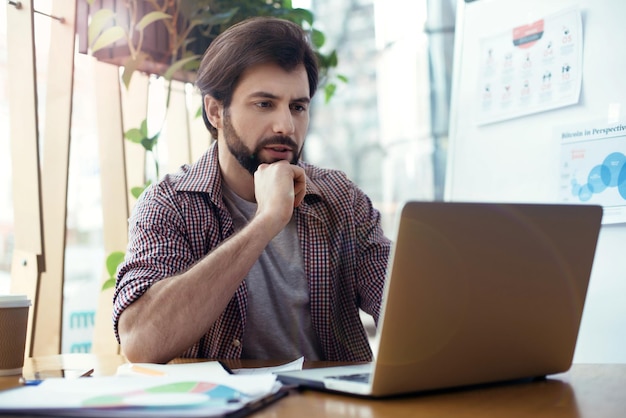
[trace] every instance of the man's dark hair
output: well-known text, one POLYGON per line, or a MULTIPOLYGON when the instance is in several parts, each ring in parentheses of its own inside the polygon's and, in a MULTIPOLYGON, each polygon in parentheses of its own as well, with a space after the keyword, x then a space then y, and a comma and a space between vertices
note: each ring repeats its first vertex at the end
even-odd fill
MULTIPOLYGON (((254 65, 269 63, 275 63, 286 71, 293 71, 298 65, 303 64, 308 76, 310 98, 315 94, 318 82, 318 69, 317 60, 306 33, 299 25, 286 20, 268 17, 254 17, 236 24, 227 29, 211 43, 204 54, 197 74, 196 85, 199 89, 203 98, 207 94, 222 102, 224 107, 228 108, 231 102, 233 92, 243 72, 254 65)), ((209 121, 203 105, 203 119, 212 136, 217 139, 217 130, 209 121)))

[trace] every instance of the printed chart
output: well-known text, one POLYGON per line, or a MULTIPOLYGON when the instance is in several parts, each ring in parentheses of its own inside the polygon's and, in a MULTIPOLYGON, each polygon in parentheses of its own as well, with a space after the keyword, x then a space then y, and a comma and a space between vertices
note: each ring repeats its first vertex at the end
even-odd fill
POLYGON ((603 223, 611 223, 626 222, 626 125, 619 123, 609 125, 597 123, 591 123, 584 126, 572 127, 568 129, 560 129, 559 134, 561 141, 561 170, 560 197, 563 202, 576 203, 590 203, 599 204, 604 207, 604 216, 603 223))
POLYGON ((518 26, 508 31, 481 39, 480 45, 481 55, 476 102, 479 103, 477 119, 478 124, 487 124, 578 103, 582 80, 582 23, 580 10, 572 9, 539 20, 527 25, 518 26))

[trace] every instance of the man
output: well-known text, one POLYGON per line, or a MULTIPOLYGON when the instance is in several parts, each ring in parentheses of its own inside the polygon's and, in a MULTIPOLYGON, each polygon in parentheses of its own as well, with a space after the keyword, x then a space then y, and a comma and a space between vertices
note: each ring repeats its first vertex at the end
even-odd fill
POLYGON ((116 335, 127 358, 134 362, 166 362, 176 357, 280 359, 289 360, 303 356, 308 360, 369 361, 373 356, 359 315, 359 307, 378 320, 390 242, 382 233, 379 215, 366 195, 340 172, 314 167, 299 160, 309 123, 309 106, 317 86, 318 75, 315 56, 301 27, 290 22, 271 18, 254 18, 231 27, 211 43, 201 63, 196 82, 203 97, 203 117, 215 141, 199 161, 164 179, 146 191, 138 201, 130 220, 129 243, 125 260, 118 271, 113 318, 116 335))

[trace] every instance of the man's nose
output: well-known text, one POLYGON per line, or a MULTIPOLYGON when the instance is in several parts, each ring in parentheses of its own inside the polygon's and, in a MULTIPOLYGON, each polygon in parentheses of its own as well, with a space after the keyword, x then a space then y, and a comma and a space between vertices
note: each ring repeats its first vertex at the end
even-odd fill
POLYGON ((276 134, 291 135, 295 132, 295 126, 292 113, 290 108, 282 109, 275 113, 274 125, 273 129, 276 134))

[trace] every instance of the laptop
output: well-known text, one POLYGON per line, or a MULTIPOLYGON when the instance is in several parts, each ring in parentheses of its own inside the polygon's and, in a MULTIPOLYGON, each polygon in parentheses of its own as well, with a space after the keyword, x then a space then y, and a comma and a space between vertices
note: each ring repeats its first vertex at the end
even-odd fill
POLYGON ((432 202, 408 201, 398 211, 395 240, 390 257, 377 335, 378 342, 372 363, 283 372, 277 373, 278 379, 285 384, 369 397, 378 397, 538 378, 568 370, 572 362, 602 219, 602 207, 593 205, 511 203, 432 202))

